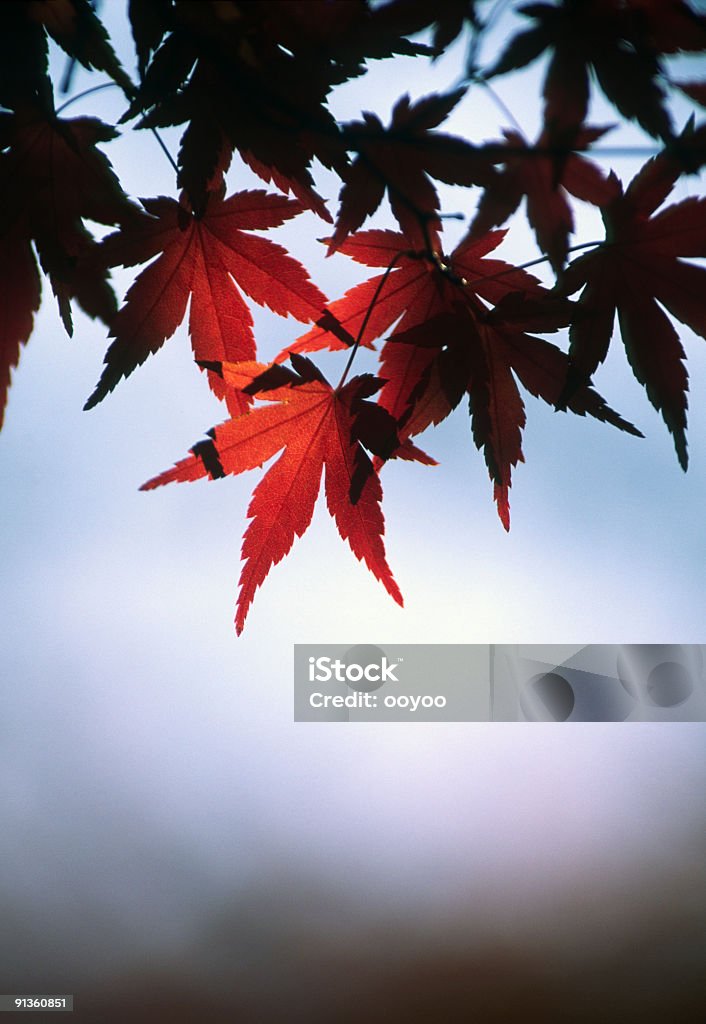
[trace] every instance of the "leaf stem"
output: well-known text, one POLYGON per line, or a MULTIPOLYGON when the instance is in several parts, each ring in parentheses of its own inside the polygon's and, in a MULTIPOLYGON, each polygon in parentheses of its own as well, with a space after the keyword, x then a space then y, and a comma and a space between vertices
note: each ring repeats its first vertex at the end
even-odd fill
POLYGON ((524 140, 526 138, 525 133, 512 112, 499 95, 486 79, 478 75, 475 80, 478 84, 485 88, 489 96, 498 108, 514 127, 524 140))
POLYGON ((91 87, 76 94, 68 99, 57 108, 56 113, 58 115, 75 102, 95 93, 111 88, 120 88, 116 82, 110 81, 91 87))
MULTIPOLYGON (((57 116, 72 104, 92 94, 111 88, 121 88, 116 82, 110 81, 87 89, 71 97, 62 104, 56 111, 57 116)), ((155 128, 151 126, 150 130, 177 175, 179 171, 178 167, 175 161, 161 137, 155 128)))
MULTIPOLYGON (((510 265, 504 270, 492 275, 480 276, 471 281, 467 282, 470 285, 495 280, 519 270, 527 269, 545 262, 549 261, 550 257, 546 255, 518 265, 510 265)), ((606 244, 606 240, 601 240, 582 243, 569 247, 566 252, 571 252, 586 248, 598 247, 606 244)))
MULTIPOLYGON (((335 390, 340 391, 346 380, 374 308, 391 272, 400 258, 428 259, 443 273, 450 277, 454 283, 461 284, 461 279, 452 274, 432 251, 422 252, 401 251, 397 253, 384 272, 377 286, 360 327, 342 375, 335 390)), ((519 270, 523 270, 548 261, 549 257, 545 255, 518 265, 509 266, 504 270, 492 275, 482 276, 467 284, 479 283, 495 280, 519 270)), ((588 242, 579 243, 568 248, 568 252, 589 248, 593 248, 606 244, 605 240, 595 240, 588 242)))
POLYGON ((597 247, 606 244, 606 239, 602 239, 604 240, 586 242, 582 243, 578 243, 575 245, 568 247, 567 252, 571 252, 579 250, 585 248, 597 247))
POLYGON ((151 126, 150 130, 172 167, 178 177, 179 170, 175 161, 161 137, 155 128, 151 126))
POLYGON ((369 305, 360 327, 348 360, 338 384, 335 390, 339 392, 345 382, 352 365, 354 358, 362 340, 366 328, 373 310, 378 300, 391 271, 402 256, 410 256, 411 254, 407 252, 398 252, 389 264, 381 278, 369 305))

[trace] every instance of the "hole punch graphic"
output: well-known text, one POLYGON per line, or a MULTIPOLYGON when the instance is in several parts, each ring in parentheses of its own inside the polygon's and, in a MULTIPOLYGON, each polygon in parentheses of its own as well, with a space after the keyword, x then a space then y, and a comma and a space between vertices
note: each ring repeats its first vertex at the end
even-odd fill
POLYGON ((575 706, 576 700, 573 688, 565 677, 555 672, 534 676, 520 691, 520 706, 526 718, 531 721, 564 721, 568 720, 575 706))
POLYGON ((693 645, 624 645, 620 648, 617 660, 618 677, 629 694, 640 703, 656 707, 668 708, 683 705, 691 697, 703 676, 703 660, 700 648, 693 645))
POLYGON ((490 656, 490 718, 497 721, 557 722, 702 721, 706 718, 706 693, 703 652, 699 645, 493 645, 490 656))

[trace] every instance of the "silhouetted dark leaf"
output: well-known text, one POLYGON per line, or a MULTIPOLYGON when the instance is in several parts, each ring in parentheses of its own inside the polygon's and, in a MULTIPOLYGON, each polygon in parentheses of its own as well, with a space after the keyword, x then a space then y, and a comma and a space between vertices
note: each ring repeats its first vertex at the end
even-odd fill
POLYGON ((527 66, 546 50, 552 51, 544 83, 544 127, 555 133, 577 131, 585 120, 588 110, 590 76, 594 75, 605 95, 626 118, 637 121, 649 134, 667 139, 672 135, 671 119, 665 105, 665 93, 660 80, 663 72, 659 57, 674 50, 675 37, 670 33, 662 9, 665 4, 641 0, 632 0, 626 5, 620 0, 561 0, 560 4, 532 3, 520 8, 521 13, 536 20, 536 26, 514 36, 499 59, 487 72, 488 78, 527 66))
POLYGON ((617 311, 621 334, 632 370, 672 433, 679 462, 685 470, 687 464, 686 421, 688 379, 685 364, 685 354, 677 333, 662 307, 701 336, 706 338, 706 269, 680 258, 706 256, 706 199, 688 198, 652 216, 670 193, 679 173, 672 160, 660 154, 644 166, 626 190, 602 210, 607 234, 606 243, 572 262, 563 278, 562 291, 569 295, 582 288, 577 319, 570 329, 572 373, 568 387, 591 376, 607 354, 617 311))

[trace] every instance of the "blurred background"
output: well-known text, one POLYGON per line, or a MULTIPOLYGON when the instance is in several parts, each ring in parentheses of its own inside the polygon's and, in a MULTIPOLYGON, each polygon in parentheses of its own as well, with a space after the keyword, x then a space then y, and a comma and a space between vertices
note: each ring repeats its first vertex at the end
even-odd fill
MULTIPOLYGON (((193 368, 186 327, 90 414, 80 410, 99 377, 107 341, 104 328, 75 311, 74 339, 65 337, 49 287, 13 384, 0 446, 1 506, 0 993, 74 993, 77 1020, 89 1022, 357 1021, 702 1021, 706 1009, 703 979, 705 940, 704 725, 675 723, 551 725, 298 723, 291 721, 293 643, 695 643, 703 641, 706 473, 706 360, 702 342, 684 331, 692 384, 690 472, 680 472, 667 431, 627 369, 618 345, 595 381, 606 399, 647 434, 644 442, 554 411, 527 397, 526 460, 513 477, 511 534, 497 520, 483 458, 475 451, 463 408, 421 442, 441 466, 389 465, 383 473, 388 557, 407 602, 400 610, 344 546, 320 502, 311 528, 259 591, 240 640, 232 626, 246 505, 258 474, 138 493, 138 485, 176 460, 225 414, 193 368)), ((334 92, 331 107, 343 119, 372 108, 385 118, 403 91, 416 97, 454 85, 463 67, 464 43, 431 66, 405 57, 372 65, 369 75, 334 92)), ((306 214, 276 233, 332 300, 368 273, 342 256, 323 259, 322 222, 306 214)), ((149 133, 127 131, 106 149, 130 195, 175 194, 173 172, 149 133)), ((497 92, 531 138, 541 118, 541 63, 496 83, 497 92)), ((496 139, 507 121, 490 95, 475 87, 455 111, 447 129, 477 140, 496 139)), ((303 329, 258 309, 255 326, 263 359, 272 356, 303 329)), ((135 64, 122 2, 101 9, 127 71, 135 64)), ((69 110, 116 122, 125 105, 114 89, 79 101, 69 110)), ((499 254, 516 264, 537 257, 536 246, 520 215, 499 254)), ((603 237, 594 211, 581 208, 576 241, 603 237)), ((443 191, 445 211, 473 214, 474 194, 443 191)), ((607 138, 618 149, 650 145, 638 130, 623 127, 607 138)), ((626 180, 645 157, 621 152, 604 159, 626 180)), ((484 44, 488 61, 513 25, 508 12, 484 44)), ((231 189, 262 186, 236 162, 228 177, 231 189)), ((317 168, 318 187, 335 213, 336 183, 317 168)), ((703 189, 694 176, 674 189, 677 200, 703 189)), ((340 372, 342 356, 316 358, 325 371, 340 372)), ((609 123, 611 113, 596 101, 591 123, 609 123)), ((74 93, 96 83, 78 69, 74 93)), ((116 272, 116 288, 124 295, 132 276, 116 272)), ((450 221, 449 251, 465 228, 450 221)), ((175 153, 179 135, 165 130, 164 141, 175 153)), ((374 224, 390 226, 386 208, 374 224)))

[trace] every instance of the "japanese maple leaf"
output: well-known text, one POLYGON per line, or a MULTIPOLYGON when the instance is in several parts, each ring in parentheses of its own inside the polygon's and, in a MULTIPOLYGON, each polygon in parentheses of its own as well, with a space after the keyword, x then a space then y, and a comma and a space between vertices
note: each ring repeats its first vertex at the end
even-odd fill
POLYGON ((583 287, 577 316, 570 332, 570 354, 572 369, 566 391, 569 395, 576 382, 586 380, 606 357, 617 311, 624 346, 634 375, 645 388, 650 401, 660 413, 673 436, 678 459, 683 468, 687 467, 686 420, 688 378, 684 352, 676 329, 661 307, 701 336, 706 338, 706 269, 681 260, 681 257, 706 257, 706 198, 690 198, 672 205, 651 217, 669 194, 679 174, 671 158, 660 155, 648 162, 623 192, 602 211, 606 229, 606 243, 578 258, 567 269, 561 290, 570 295, 583 287))
MULTIPOLYGON (((636 121, 651 135, 668 139, 672 133, 671 119, 665 105, 665 94, 660 82, 662 72, 659 56, 674 49, 673 30, 660 15, 666 5, 662 0, 655 3, 644 0, 627 3, 622 0, 562 0, 559 4, 531 3, 519 8, 520 12, 536 20, 534 26, 513 36, 497 63, 485 74, 489 77, 524 67, 548 49, 551 56, 544 83, 544 126, 559 133, 578 129, 584 122, 588 109, 591 73, 595 77, 606 96, 625 117, 636 121)), ((671 6, 687 10, 686 5, 678 1, 671 6)))
POLYGON ((473 307, 459 302, 422 325, 394 334, 386 344, 381 355, 381 372, 387 379, 379 401, 399 423, 399 436, 404 438, 421 432, 431 425, 440 423, 457 407, 464 394, 468 394, 473 438, 477 448, 482 449, 493 486, 499 516, 506 530, 510 527, 508 495, 513 467, 522 459, 521 436, 525 421, 524 407, 505 352, 497 343, 497 330, 482 323, 473 307))
POLYGON ((128 7, 128 15, 136 51, 138 68, 141 80, 143 78, 153 52, 157 49, 169 28, 170 0, 130 0, 128 7))
MULTIPOLYGON (((524 270, 487 256, 505 236, 505 231, 493 231, 478 239, 469 234, 450 255, 424 254, 404 249, 406 237, 388 230, 356 233, 341 249, 360 262, 375 266, 397 264, 388 272, 359 285, 328 307, 328 314, 293 346, 297 352, 323 348, 344 348, 365 329, 360 343, 367 346, 396 323, 381 355, 381 377, 386 381, 378 401, 398 423, 401 442, 444 419, 458 404, 465 393, 469 395, 473 433, 477 446, 483 449, 502 523, 509 528, 508 492, 512 468, 522 457, 521 432, 524 425, 524 409, 513 372, 532 393, 553 404, 560 399, 568 365, 567 357, 556 346, 522 333, 522 304, 536 329, 556 330, 556 316, 540 283, 524 270), (495 304, 498 311, 513 297, 521 299, 519 312, 512 307, 511 323, 491 322, 486 302, 495 304)), ((611 410, 586 384, 572 399, 571 410, 582 415, 588 413, 632 433, 640 433, 611 410)))
MULTIPOLYGON (((27 19, 40 23, 69 56, 87 68, 105 71, 129 96, 133 90, 132 82, 123 69, 114 52, 105 28, 96 15, 90 0, 56 0, 50 3, 32 3, 24 5, 27 19)), ((66 92, 69 88, 72 68, 71 64, 62 82, 62 91, 66 92)))
MULTIPOLYGON (((329 168, 347 163, 346 153, 336 141, 337 124, 325 105, 332 84, 330 63, 317 60, 315 53, 306 62, 307 72, 302 74, 302 63, 277 38, 278 21, 266 4, 242 4, 235 17, 228 5, 180 4, 163 13, 161 28, 152 13, 150 31, 143 36, 139 29, 140 46, 158 46, 123 121, 142 112, 140 128, 185 124, 179 157, 179 176, 195 209, 201 206, 207 181, 212 175, 225 139, 259 176, 294 194, 301 203, 326 219, 331 219, 321 197, 315 192, 310 166, 315 155, 329 168)), ((133 29, 144 22, 143 18, 133 20, 133 29)))
POLYGON ((0 194, 10 220, 22 211, 27 213, 33 233, 51 234, 60 239, 64 230, 71 230, 79 219, 86 218, 108 225, 119 224, 135 210, 127 199, 107 158, 96 144, 117 138, 117 131, 95 118, 86 117, 67 119, 43 115, 28 107, 20 113, 0 115, 0 141, 6 150, 0 169, 0 194))
POLYGON ((47 31, 72 59, 69 70, 62 80, 62 91, 68 91, 73 60, 78 60, 87 68, 105 71, 128 94, 133 86, 116 57, 104 27, 97 17, 89 0, 51 0, 47 2, 6 3, 0 6, 0 105, 15 110, 26 109, 29 104, 50 116, 54 113, 52 86, 48 71, 47 31))
POLYGON ((333 4, 328 0, 271 0, 241 4, 157 4, 152 0, 135 0, 130 5, 131 22, 144 79, 126 116, 144 114, 141 126, 186 124, 179 160, 180 181, 197 208, 223 136, 262 179, 272 182, 330 221, 330 215, 315 189, 310 167, 314 157, 340 173, 349 162, 337 124, 326 104, 331 88, 365 72, 367 59, 430 52, 428 47, 404 37, 424 28, 428 21, 422 10, 411 10, 408 3, 395 10, 361 0, 333 4))
MULTIPOLYGON (((109 284, 107 270, 95 260, 96 242, 84 223, 85 218, 113 226, 132 216, 135 209, 124 194, 108 160, 95 144, 115 138, 114 129, 93 118, 64 119, 43 117, 30 109, 18 114, 0 115, 0 142, 5 150, 0 156, 0 234, 17 238, 19 233, 35 243, 43 269, 49 275, 67 333, 73 333, 70 298, 76 298, 90 316, 109 321, 116 309, 115 297, 109 284)), ((14 304, 21 303, 27 290, 20 289, 8 299, 14 304)))
MULTIPOLYGON (((696 123, 693 114, 685 125, 681 133, 670 141, 665 148, 659 155, 659 174, 672 173, 674 182, 679 174, 697 174, 706 163, 706 122, 696 123)), ((706 87, 704 93, 704 103, 706 103, 706 87)))
POLYGON ((111 323, 117 311, 117 300, 109 280, 109 272, 99 259, 99 244, 80 222, 71 229, 65 229, 60 240, 51 235, 47 236, 37 233, 34 239, 34 243, 42 269, 48 275, 66 331, 70 336, 73 332, 73 321, 70 300, 75 299, 86 314, 107 324, 111 323))
POLYGON ((697 13, 685 0, 624 0, 638 45, 643 45, 658 53, 672 54, 681 51, 691 52, 706 49, 706 15, 697 13))
POLYGON ((2 427, 12 371, 18 364, 21 346, 27 342, 33 328, 34 314, 39 308, 41 289, 38 270, 30 242, 19 231, 0 237, 0 265, 3 269, 0 275, 0 427, 2 427))
MULTIPOLYGON (((533 395, 556 407, 562 393, 568 366, 568 357, 551 342, 528 335, 515 324, 490 323, 478 301, 471 296, 464 301, 457 300, 427 322, 407 330, 395 331, 382 350, 380 374, 386 381, 378 401, 398 423, 400 441, 444 420, 467 393, 474 443, 483 451, 500 518, 507 531, 510 525, 509 491, 513 467, 523 459, 522 442, 525 414, 518 381, 533 395)), ((568 406, 576 415, 589 415, 639 437, 642 433, 612 410, 594 389, 585 384, 573 394, 568 406)))
POLYGON ((702 106, 706 106, 706 81, 690 81, 682 82, 673 80, 672 84, 677 87, 690 98, 702 106))
MULTIPOLYGON (((211 193, 203 216, 194 216, 185 195, 180 202, 164 197, 141 200, 145 211, 103 242, 104 260, 110 265, 133 266, 157 256, 139 275, 127 293, 125 304, 112 321, 111 334, 115 339, 106 353, 104 373, 85 407, 90 409, 170 337, 182 321, 190 298, 189 329, 195 357, 199 362, 234 362, 254 359, 255 349, 251 316, 240 290, 282 316, 289 314, 306 323, 319 315, 326 300, 299 262, 278 245, 249 231, 275 227, 302 211, 301 203, 259 190, 236 193, 225 200, 223 187, 211 193)), ((249 399, 229 395, 229 410, 234 413, 246 410, 249 399)), ((210 375, 212 387, 222 397, 222 386, 210 375)))
MULTIPOLYGON (((508 153, 504 169, 489 184, 482 196, 471 229, 474 234, 482 234, 506 221, 515 212, 524 196, 526 201, 527 218, 535 233, 540 249, 548 255, 554 271, 559 272, 566 262, 570 234, 574 229, 573 215, 566 193, 597 206, 605 205, 616 193, 614 181, 606 177, 597 165, 573 152, 566 152, 563 157, 553 153, 552 134, 545 130, 538 139, 535 147, 530 147, 517 131, 504 131, 508 153)), ((602 136, 607 128, 585 128, 577 135, 572 148, 580 150, 602 136)))
POLYGON ((383 455, 396 445, 394 423, 372 432, 366 399, 377 391, 381 383, 369 375, 357 377, 338 390, 332 387, 309 360, 294 354, 291 361, 296 373, 278 365, 266 373, 266 366, 252 363, 221 367, 226 382, 240 389, 247 387, 269 403, 212 429, 209 440, 195 445, 190 456, 142 486, 146 491, 170 482, 237 474, 257 467, 282 451, 256 487, 247 513, 251 521, 245 533, 242 550, 243 562, 235 623, 239 635, 256 591, 271 568, 289 552, 296 536, 301 536, 310 525, 324 467, 327 506, 342 536, 399 605, 403 599, 387 564, 383 544, 384 520, 381 508, 382 491, 377 474, 359 439, 361 422, 367 445, 373 443, 376 432, 383 455))
POLYGON ((374 113, 363 112, 363 121, 343 125, 345 143, 359 153, 350 166, 342 171, 344 183, 339 196, 340 207, 334 233, 330 242, 329 253, 339 248, 346 238, 360 227, 366 218, 376 212, 387 190, 391 209, 402 230, 418 248, 426 245, 429 229, 439 230, 439 199, 431 177, 456 185, 486 184, 494 173, 488 155, 461 138, 431 131, 447 117, 466 92, 462 87, 447 95, 429 95, 413 103, 406 94, 394 106, 390 127, 386 129, 374 113))
POLYGON ((468 235, 448 257, 442 254, 438 236, 434 236, 435 251, 431 253, 415 251, 406 235, 386 230, 360 231, 341 245, 341 251, 364 265, 391 269, 350 289, 343 298, 329 304, 327 309, 343 330, 335 333, 324 319, 276 357, 278 361, 285 361, 289 352, 310 352, 323 349, 340 349, 348 347, 343 332, 355 340, 364 326, 360 344, 368 348, 400 319, 399 331, 424 323, 462 295, 474 294, 493 304, 514 293, 537 296, 548 294, 532 275, 501 260, 486 257, 505 237, 506 231, 493 231, 478 239, 468 235))
POLYGON ((388 4, 371 6, 366 0, 354 0, 345 4, 331 4, 329 0, 308 0, 304 4, 286 0, 262 3, 262 28, 274 43, 284 47, 303 61, 326 65, 331 83, 338 84, 365 73, 367 60, 384 58, 399 54, 410 56, 432 52, 424 44, 410 41, 405 36, 421 31, 428 22, 428 13, 407 2, 397 10, 388 4))
POLYGON ((105 155, 96 146, 116 136, 114 130, 93 118, 64 119, 43 115, 30 105, 15 113, 0 113, 0 249, 2 253, 2 310, 0 314, 0 405, 5 408, 11 368, 17 365, 21 346, 28 340, 41 296, 41 284, 34 249, 55 293, 63 323, 69 335, 73 332, 71 300, 75 298, 87 314, 108 323, 118 308, 106 268, 95 259, 97 243, 85 225, 86 219, 114 225, 129 217, 135 209, 124 194, 105 155))
POLYGON ((48 73, 48 50, 46 34, 36 19, 30 16, 30 4, 2 4, 0 28, 0 106, 10 109, 22 108, 29 103, 41 104, 48 113, 53 107, 52 85, 48 73))

